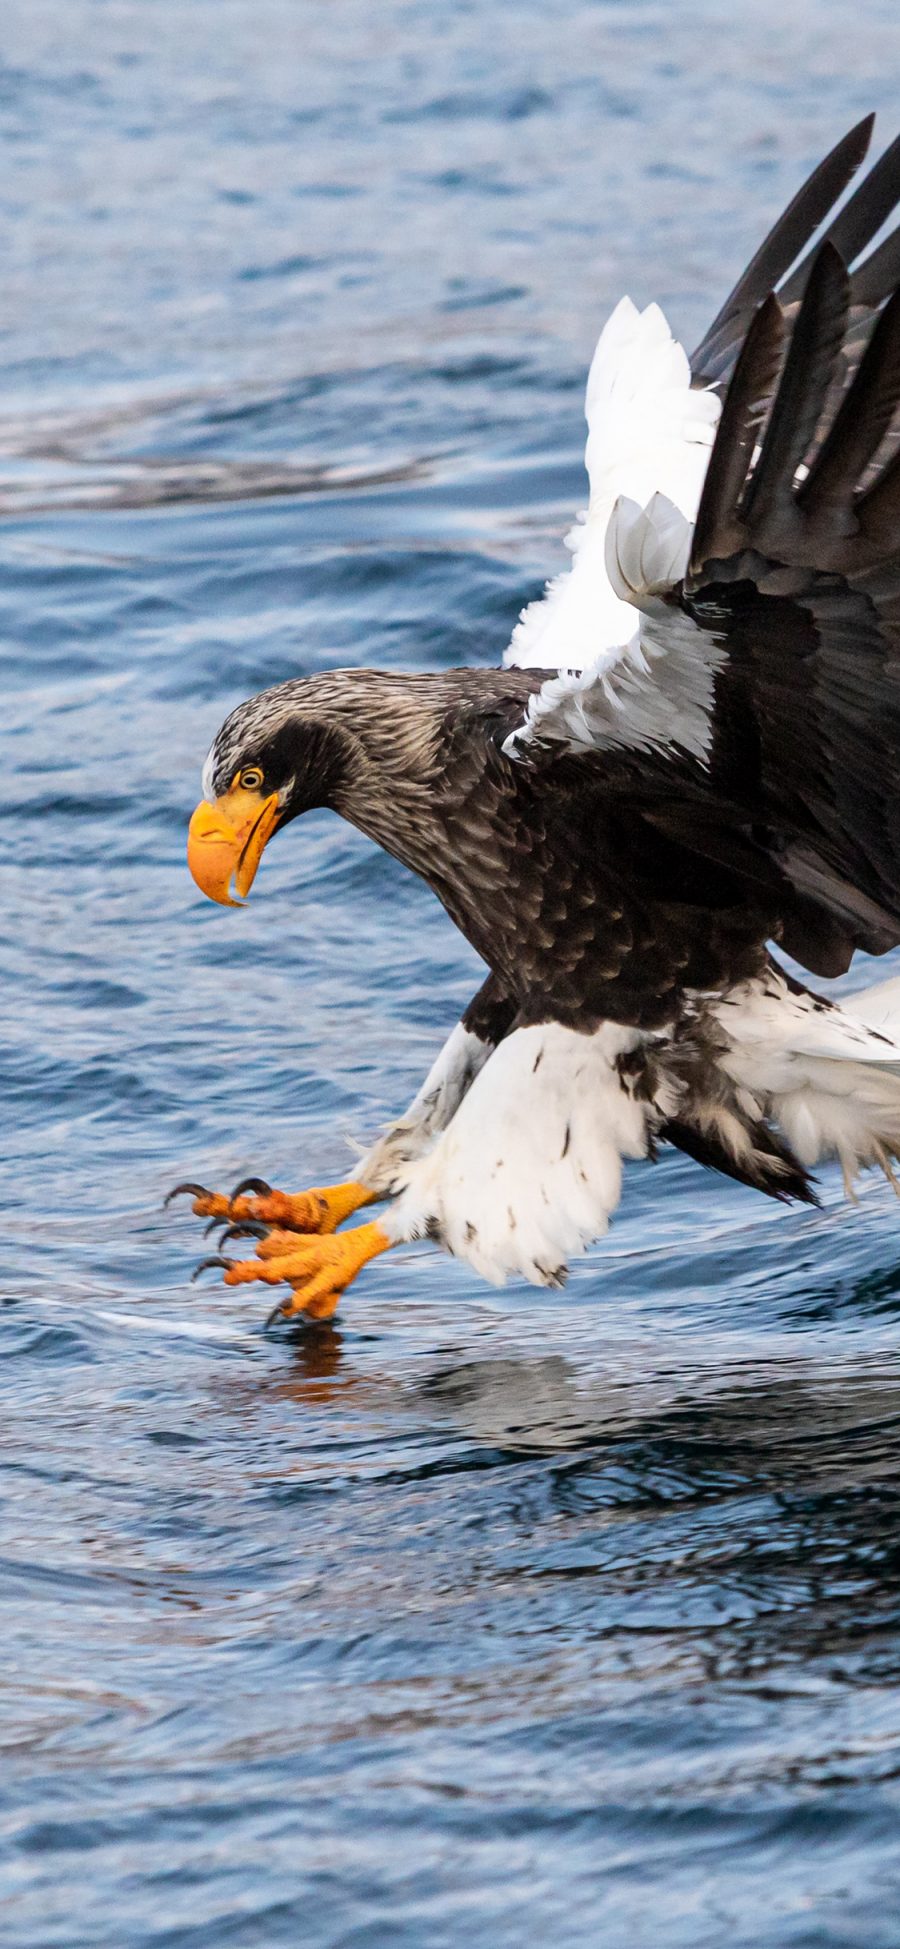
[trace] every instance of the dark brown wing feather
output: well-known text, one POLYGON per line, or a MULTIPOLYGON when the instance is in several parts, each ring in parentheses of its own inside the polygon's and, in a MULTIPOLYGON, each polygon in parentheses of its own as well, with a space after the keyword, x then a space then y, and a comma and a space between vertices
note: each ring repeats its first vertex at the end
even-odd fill
POLYGON ((849 269, 849 309, 841 352, 832 376, 828 410, 833 415, 860 362, 881 306, 900 280, 900 226, 866 257, 863 253, 900 203, 900 137, 896 138, 841 207, 832 214, 868 149, 874 120, 871 114, 850 131, 815 169, 773 227, 704 336, 690 361, 696 386, 725 386, 731 379, 755 313, 770 292, 775 291, 789 326, 793 325, 817 256, 816 233, 826 224, 820 243, 828 240, 849 269))
POLYGON ((845 396, 820 447, 808 480, 801 486, 797 499, 807 519, 819 526, 830 510, 839 529, 844 521, 854 522, 853 496, 890 429, 900 401, 900 292, 895 291, 876 321, 860 365, 856 381, 845 396))
MULTIPOLYGON (((754 312, 770 292, 775 291, 841 196, 868 151, 875 119, 871 113, 850 131, 818 165, 773 226, 698 345, 690 361, 696 384, 720 383, 730 377, 754 312)), ((880 217, 869 235, 873 235, 885 217, 880 217)))
POLYGON ((744 518, 759 537, 770 523, 780 523, 789 512, 795 475, 810 451, 826 402, 845 333, 849 296, 849 280, 843 263, 831 245, 826 242, 818 253, 790 342, 781 380, 772 401, 758 459, 750 475, 744 498, 744 518))
POLYGON ((821 417, 837 335, 846 316, 846 287, 831 245, 825 245, 814 263, 755 465, 749 455, 742 482, 735 449, 748 453, 742 430, 753 362, 771 329, 760 312, 736 372, 720 430, 725 452, 714 453, 700 507, 690 572, 679 600, 697 624, 727 646, 727 659, 717 675, 710 774, 714 789, 747 805, 798 898, 798 909, 784 914, 784 939, 814 969, 824 956, 812 938, 815 915, 830 935, 829 962, 862 946, 878 952, 900 940, 900 484, 900 464, 893 460, 870 482, 870 462, 882 443, 900 398, 900 298, 894 294, 884 311, 846 399, 831 420, 821 417), (806 477, 797 478, 810 449, 817 454, 806 477))

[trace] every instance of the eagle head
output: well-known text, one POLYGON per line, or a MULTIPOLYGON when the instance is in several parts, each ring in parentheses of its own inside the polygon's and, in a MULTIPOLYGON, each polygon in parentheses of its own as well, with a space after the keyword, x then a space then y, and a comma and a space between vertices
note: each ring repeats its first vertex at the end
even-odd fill
POLYGON ((189 869, 199 889, 218 904, 240 905, 232 896, 232 885, 241 899, 249 893, 265 847, 274 832, 305 810, 329 803, 347 761, 346 738, 339 724, 318 708, 314 680, 298 679, 263 692, 239 705, 224 721, 212 743, 202 771, 203 796, 190 821, 187 851, 189 869))

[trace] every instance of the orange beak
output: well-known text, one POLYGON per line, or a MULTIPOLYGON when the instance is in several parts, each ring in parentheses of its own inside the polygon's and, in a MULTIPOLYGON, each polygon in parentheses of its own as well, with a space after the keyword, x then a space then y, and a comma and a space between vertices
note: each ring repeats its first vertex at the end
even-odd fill
POLYGON ((220 904, 236 906, 242 903, 231 897, 231 883, 242 898, 249 893, 265 846, 278 821, 279 811, 277 793, 265 798, 242 787, 234 787, 212 805, 202 800, 190 820, 187 849, 188 866, 196 884, 205 895, 220 904))

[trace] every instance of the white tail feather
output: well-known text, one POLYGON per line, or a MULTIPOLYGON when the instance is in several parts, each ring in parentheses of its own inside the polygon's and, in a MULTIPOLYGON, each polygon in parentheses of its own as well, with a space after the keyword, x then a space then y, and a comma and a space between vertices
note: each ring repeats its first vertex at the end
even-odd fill
POLYGON ((774 970, 763 980, 736 991, 712 1011, 730 1039, 721 1064, 739 1087, 748 1091, 773 1117, 800 1161, 809 1169, 828 1156, 838 1157, 848 1183, 859 1169, 874 1165, 889 1173, 890 1158, 900 1156, 900 980, 889 981, 836 1005, 806 992, 794 993, 774 970))
POLYGON ((897 1042, 900 1055, 900 977, 894 977, 847 997, 841 1004, 843 1012, 852 1014, 872 1029, 897 1042))

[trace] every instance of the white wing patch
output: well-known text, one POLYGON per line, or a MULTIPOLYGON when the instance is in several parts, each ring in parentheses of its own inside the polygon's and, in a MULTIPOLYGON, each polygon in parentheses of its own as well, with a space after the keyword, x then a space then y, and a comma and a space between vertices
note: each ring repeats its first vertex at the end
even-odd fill
POLYGON ((655 303, 640 312, 627 297, 616 308, 600 336, 590 370, 586 399, 587 434, 586 463, 590 486, 590 506, 565 539, 573 558, 572 566, 549 583, 544 596, 524 609, 504 661, 515 666, 601 674, 613 665, 636 632, 635 612, 607 572, 606 531, 616 503, 624 496, 642 510, 660 493, 691 528, 695 519, 720 411, 717 394, 691 388, 689 360, 655 303))
POLYGON ((654 579, 670 556, 671 531, 668 526, 658 554, 652 553, 646 519, 651 509, 640 511, 630 503, 619 503, 608 532, 613 551, 631 514, 640 528, 627 573, 638 576, 640 556, 650 557, 648 586, 628 583, 643 612, 639 632, 605 667, 550 678, 529 701, 522 724, 505 740, 503 750, 512 758, 524 756, 531 745, 563 744, 575 749, 622 748, 683 752, 705 764, 709 757, 712 739, 716 672, 727 661, 727 646, 711 632, 699 628, 683 610, 663 602, 655 592, 666 583, 654 579))

